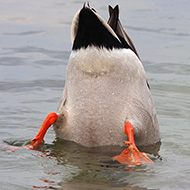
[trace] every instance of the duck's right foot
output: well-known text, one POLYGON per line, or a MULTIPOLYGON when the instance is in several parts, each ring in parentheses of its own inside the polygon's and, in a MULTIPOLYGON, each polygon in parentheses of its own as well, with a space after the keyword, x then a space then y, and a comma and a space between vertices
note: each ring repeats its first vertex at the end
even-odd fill
POLYGON ((141 164, 153 163, 153 161, 144 153, 139 151, 135 144, 134 137, 134 132, 133 134, 134 129, 130 122, 126 122, 125 125, 125 133, 127 134, 129 141, 125 141, 125 144, 128 145, 128 148, 127 148, 119 155, 113 157, 112 159, 117 161, 123 164, 125 164, 129 166, 133 166, 141 164))

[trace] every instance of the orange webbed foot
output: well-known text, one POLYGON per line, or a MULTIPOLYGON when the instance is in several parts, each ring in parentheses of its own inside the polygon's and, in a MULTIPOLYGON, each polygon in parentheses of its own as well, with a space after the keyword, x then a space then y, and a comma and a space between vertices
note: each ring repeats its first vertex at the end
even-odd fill
POLYGON ((53 112, 52 112, 50 113, 49 113, 42 124, 42 125, 38 133, 31 141, 29 145, 28 144, 26 148, 29 149, 36 150, 40 148, 42 143, 43 143, 43 140, 46 133, 50 126, 57 120, 58 116, 59 115, 53 112))
POLYGON ((30 142, 30 144, 23 146, 17 146, 7 145, 3 147, 3 149, 9 151, 9 152, 13 152, 18 149, 21 148, 35 150, 39 149, 41 146, 41 145, 43 142, 44 137, 49 127, 57 120, 58 116, 56 113, 52 112, 47 115, 49 116, 47 116, 42 124, 42 125, 38 133, 30 142))
POLYGON ((130 122, 126 122, 125 125, 125 133, 127 134, 129 141, 125 141, 124 143, 129 146, 119 155, 113 157, 112 159, 117 161, 123 164, 125 164, 129 166, 135 166, 141 164, 153 163, 153 161, 144 153, 139 151, 135 144, 134 137, 134 129, 130 122))

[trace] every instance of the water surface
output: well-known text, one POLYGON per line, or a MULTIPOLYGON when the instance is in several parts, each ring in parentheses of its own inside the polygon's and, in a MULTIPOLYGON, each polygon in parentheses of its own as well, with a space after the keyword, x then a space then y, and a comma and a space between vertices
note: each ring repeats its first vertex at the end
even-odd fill
MULTIPOLYGON (((162 142, 160 153, 162 160, 154 159, 154 165, 142 165, 130 168, 111 161, 110 157, 114 154, 113 149, 120 152, 119 147, 110 147, 102 149, 88 149, 71 142, 60 141, 56 139, 53 129, 49 130, 45 138, 46 144, 42 147, 43 151, 19 150, 9 153, 0 149, 0 189, 12 190, 31 189, 125 189, 139 190, 154 189, 189 189, 190 185, 190 137, 190 58, 189 49, 190 27, 190 16, 189 12, 190 4, 189 0, 165 0, 107 1, 91 0, 91 4, 104 19, 108 18, 107 4, 120 5, 120 19, 135 43, 146 71, 147 78, 150 84, 152 93, 159 119, 162 142)), ((77 10, 81 8, 83 1, 53 0, 34 1, 15 0, 17 1, 5 0, 0 7, 0 128, 0 147, 12 142, 22 143, 32 138, 38 130, 43 120, 49 112, 56 111, 64 86, 65 76, 65 71, 71 48, 70 35, 70 27, 72 19, 77 10)))

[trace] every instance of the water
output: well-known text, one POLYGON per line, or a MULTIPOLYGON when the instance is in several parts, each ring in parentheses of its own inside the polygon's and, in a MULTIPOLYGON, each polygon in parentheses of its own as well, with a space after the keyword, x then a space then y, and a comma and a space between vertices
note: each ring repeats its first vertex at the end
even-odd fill
MULTIPOLYGON (((149 189, 190 189, 190 137, 190 59, 189 48, 190 26, 190 2, 186 0, 161 0, 109 1, 91 0, 91 4, 103 18, 107 20, 107 3, 114 5, 118 3, 120 7, 120 17, 123 24, 132 38, 142 59, 155 103, 159 119, 162 142, 160 153, 162 160, 156 159, 153 165, 143 165, 132 168, 125 167, 110 160, 113 150, 120 151, 118 147, 109 147, 105 149, 88 149, 73 143, 56 141, 53 129, 48 130, 45 140, 46 144, 41 148, 45 151, 18 150, 10 154, 0 149, 0 189, 12 190, 33 189, 111 189, 115 190, 122 189, 142 190, 149 189)), ((83 1, 54 0, 32 1, 17 0, 17 1, 6 0, 1 2, 0 11, 0 139, 0 148, 7 144, 3 141, 22 143, 29 140, 36 134, 43 120, 49 112, 56 111, 64 85, 66 67, 71 48, 70 35, 70 27, 73 16, 82 5, 83 1)))

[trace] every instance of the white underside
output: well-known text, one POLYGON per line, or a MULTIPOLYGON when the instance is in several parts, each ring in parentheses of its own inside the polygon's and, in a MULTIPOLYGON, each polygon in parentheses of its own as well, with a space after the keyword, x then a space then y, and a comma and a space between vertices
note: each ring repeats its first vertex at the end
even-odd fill
POLYGON ((88 48, 75 51, 71 53, 67 69, 67 73, 65 87, 58 110, 59 113, 65 116, 60 116, 54 127, 56 133, 58 137, 68 140, 72 140, 85 146, 121 145, 126 138, 124 131, 124 122, 129 121, 134 125, 135 131, 136 143, 140 145, 146 145, 155 143, 159 141, 159 134, 158 123, 151 95, 146 83, 146 79, 144 69, 141 63, 135 54, 130 49, 115 49, 111 50, 88 47, 88 48))

